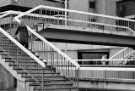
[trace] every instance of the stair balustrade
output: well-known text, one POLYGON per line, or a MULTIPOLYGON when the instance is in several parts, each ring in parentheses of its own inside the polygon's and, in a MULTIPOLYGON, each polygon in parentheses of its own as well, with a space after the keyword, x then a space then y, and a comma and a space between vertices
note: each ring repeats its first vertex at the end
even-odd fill
POLYGON ((135 64, 134 59, 79 59, 78 62, 79 62, 81 67, 80 68, 80 79, 90 79, 94 81, 105 81, 120 82, 134 82, 135 80, 134 73, 135 75, 135 68, 134 70, 135 64), (118 64, 120 63, 125 63, 123 64, 118 64))
MULTIPOLYGON (((2 53, 7 53, 1 56, 5 58, 3 59, 6 59, 5 63, 9 64, 8 66, 13 68, 17 73, 18 74, 20 74, 22 78, 25 78, 24 85, 25 89, 23 90, 28 91, 65 91, 75 89, 77 88, 72 86, 74 84, 66 77, 70 74, 67 72, 66 72, 62 74, 67 74, 67 76, 61 75, 60 74, 54 66, 47 65, 45 59, 41 59, 37 54, 26 48, 15 39, 13 35, 19 25, 15 22, 14 22, 12 18, 6 23, 8 24, 1 24, 0 31, 0 46, 2 53)), ((17 15, 16 13, 12 14, 8 13, 8 14, 6 13, 2 15, 1 19, 9 17, 13 17, 13 16, 17 15)), ((66 61, 61 62, 61 61, 58 63, 62 63, 62 66, 64 66, 68 64, 70 62, 65 62, 66 61), (63 62, 65 63, 64 65, 63 62)), ((68 67, 62 67, 64 68, 60 70, 64 70, 69 71, 70 68, 68 67)), ((76 68, 76 66, 74 67, 74 65, 70 65, 71 69, 72 68, 76 68)), ((72 69, 72 74, 74 70, 75 71, 78 72, 78 70, 72 69)), ((75 76, 79 76, 74 73, 73 75, 75 76)), ((74 77, 75 82, 77 81, 76 77, 75 79, 74 77)), ((54 62, 54 61, 51 57, 52 62, 54 62)), ((76 87, 77 86, 76 84, 78 83, 75 83, 76 87)), ((65 58, 62 59, 66 60, 65 58)), ((20 87, 19 91, 21 89, 20 87)), ((52 56, 54 55, 49 55, 52 56)), ((58 66, 60 65, 56 65, 58 66)), ((61 67, 57 67, 59 68, 61 67)), ((21 82, 20 83, 21 85, 21 82)))
POLYGON ((122 49, 116 53, 111 57, 108 59, 123 59, 127 56, 126 55, 133 51, 133 49, 128 47, 122 49))
POLYGON ((106 33, 120 35, 130 36, 134 36, 134 27, 135 21, 130 19, 122 18, 114 16, 105 15, 101 14, 97 14, 88 12, 79 11, 75 10, 65 9, 53 7, 41 5, 38 6, 23 13, 16 17, 16 19, 18 22, 20 17, 20 19, 25 17, 27 22, 28 24, 29 22, 32 18, 34 23, 37 19, 41 20, 40 23, 43 23, 47 25, 56 27, 57 28, 69 28, 73 30, 82 31, 98 32, 102 33, 106 33), (66 13, 67 15, 64 14, 66 13))

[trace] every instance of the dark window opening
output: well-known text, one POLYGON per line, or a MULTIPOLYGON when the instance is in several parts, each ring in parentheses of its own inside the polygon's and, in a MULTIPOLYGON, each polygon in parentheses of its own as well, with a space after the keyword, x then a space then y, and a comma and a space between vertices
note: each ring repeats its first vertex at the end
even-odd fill
POLYGON ((14 88, 17 88, 17 80, 18 79, 14 78, 14 88))
MULTIPOLYGON (((64 0, 46 0, 47 1, 53 2, 64 3, 64 0)), ((44 1, 45 1, 45 0, 44 0, 44 1)))
POLYGON ((14 5, 8 5, 6 6, 0 7, 0 12, 2 12, 10 10, 20 11, 24 12, 32 8, 28 7, 26 7, 14 5))
POLYGON ((94 1, 90 1, 89 4, 89 8, 95 9, 96 7, 96 2, 94 1))
POLYGON ((135 15, 135 0, 120 0, 122 1, 118 1, 116 4, 117 8, 116 7, 116 12, 118 16, 123 17, 131 15, 135 15))
MULTIPOLYGON (((109 57, 109 52, 78 52, 78 59, 102 59, 104 55, 105 57, 106 55, 106 59, 110 58, 109 57)), ((83 61, 81 61, 77 62, 81 65, 86 65, 97 64, 101 64, 100 60, 99 62, 96 62, 88 60, 88 61, 81 62, 83 61)))

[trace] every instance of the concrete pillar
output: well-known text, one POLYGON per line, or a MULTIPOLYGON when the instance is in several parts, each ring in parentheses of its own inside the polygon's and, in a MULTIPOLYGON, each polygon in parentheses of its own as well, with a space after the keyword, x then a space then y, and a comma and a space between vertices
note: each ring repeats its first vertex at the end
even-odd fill
MULTIPOLYGON (((88 5, 88 1, 90 0, 82 0, 84 1, 80 0, 69 0, 69 9, 81 11, 85 11, 88 12, 88 7, 89 9, 88 5)), ((88 17, 89 16, 83 15, 85 14, 81 14, 77 13, 79 14, 75 13, 68 13, 69 17, 73 19, 81 20, 86 21, 88 17)), ((88 25, 85 23, 83 23, 71 22, 71 25, 82 26, 82 27, 86 27, 88 25)))
POLYGON ((109 15, 111 15, 115 16, 116 14, 116 1, 119 1, 117 0, 96 0, 96 5, 97 13, 109 15))
MULTIPOLYGON (((107 15, 115 16, 116 14, 116 1, 118 0, 96 0, 96 5, 97 3, 96 7, 97 13, 107 15)), ((103 17, 98 17, 97 20, 98 22, 112 25, 115 25, 116 21, 115 19, 103 17)), ((110 26, 108 27, 109 26, 105 26, 104 29, 108 31, 105 31, 110 33, 115 32, 115 28, 110 26)))
POLYGON ((33 91, 33 88, 29 86, 29 84, 24 82, 24 81, 17 80, 17 90, 15 91, 33 91))
MULTIPOLYGON (((104 14, 107 12, 105 10, 106 6, 106 0, 96 0, 96 9, 97 13, 104 14)), ((110 1, 111 0, 109 0, 109 1, 110 1)))

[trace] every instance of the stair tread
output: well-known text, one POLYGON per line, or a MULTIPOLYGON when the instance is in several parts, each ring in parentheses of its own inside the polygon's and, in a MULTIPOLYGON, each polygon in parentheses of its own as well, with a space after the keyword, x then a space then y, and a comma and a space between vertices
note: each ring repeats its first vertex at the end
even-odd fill
MULTIPOLYGON (((46 80, 47 79, 49 80, 49 79, 55 80, 55 79, 64 79, 63 76, 46 76, 45 74, 44 77, 42 75, 41 76, 32 76, 38 79, 38 80, 43 80, 43 78, 46 80), (42 78, 43 77, 43 78, 42 78)), ((31 75, 21 76, 26 78, 31 78, 31 75)))
MULTIPOLYGON (((44 82, 52 82, 56 81, 54 82, 59 81, 64 81, 64 82, 69 80, 63 79, 44 79, 44 82)), ((35 80, 33 79, 27 79, 26 77, 26 82, 35 82, 35 80)), ((35 79, 39 82, 43 82, 43 79, 35 79)))
MULTIPOLYGON (((41 70, 45 71, 47 69, 44 69, 40 68, 42 69, 30 68, 23 68, 26 70, 35 70, 36 71, 41 70)), ((16 70, 22 70, 22 68, 13 68, 16 70)))
MULTIPOLYGON (((43 88, 47 90, 60 89, 74 89, 74 87, 53 87, 49 88, 45 87, 43 88)), ((36 87, 33 89, 38 90, 42 90, 42 87, 38 87, 40 88, 36 87)))
MULTIPOLYGON (((72 85, 72 83, 70 82, 64 82, 63 80, 63 83, 57 83, 59 82, 55 83, 45 83, 44 86, 53 85, 72 85)), ((30 83, 30 85, 35 86, 41 86, 40 83, 30 83)))
MULTIPOLYGON (((70 81, 66 79, 50 79, 52 80, 46 79, 48 80, 44 80, 44 82, 54 82, 58 81, 61 82, 62 81, 63 82, 70 81)), ((35 82, 35 80, 33 79, 26 79, 26 82, 35 82)), ((43 82, 43 79, 38 79, 37 78, 38 82, 43 82)))

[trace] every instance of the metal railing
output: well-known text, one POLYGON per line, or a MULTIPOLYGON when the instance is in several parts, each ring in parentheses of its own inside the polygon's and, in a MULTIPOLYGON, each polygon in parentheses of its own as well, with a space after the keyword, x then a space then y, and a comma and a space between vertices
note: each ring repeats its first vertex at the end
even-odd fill
POLYGON ((135 82, 135 76, 134 78, 135 73, 135 69, 133 68, 124 68, 120 67, 122 68, 118 67, 81 67, 80 72, 80 79, 94 79, 100 81, 100 80, 105 81, 113 81, 111 82, 115 81, 118 82, 122 82, 126 81, 124 82, 128 82, 130 83, 135 82))
POLYGON ((133 59, 79 59, 75 61, 79 61, 78 62, 82 68, 83 66, 86 67, 94 66, 105 67, 133 67, 135 64, 134 65, 135 60, 133 59))
POLYGON ((130 51, 129 53, 126 53, 128 54, 123 57, 126 58, 132 59, 135 58, 134 53, 135 55, 135 50, 132 50, 134 51, 130 51), (132 58, 130 58, 130 57, 131 57, 132 58))
POLYGON ((38 19, 41 20, 41 19, 43 20, 39 22, 52 25, 60 25, 60 27, 64 27, 65 29, 70 26, 71 29, 75 27, 76 28, 81 28, 80 30, 78 29, 76 30, 81 31, 79 30, 83 31, 98 32, 106 33, 115 34, 121 35, 134 36, 134 29, 135 21, 130 19, 123 18, 112 16, 105 15, 101 14, 96 14, 88 12, 79 11, 66 9, 59 8, 47 6, 40 5, 16 17, 16 21, 17 20, 24 17, 28 19, 32 19, 34 20, 38 19), (66 11, 68 17, 63 17, 66 11), (34 13, 34 15, 27 15, 31 13, 34 13), (57 15, 59 16, 61 15, 62 17, 61 17, 57 17, 57 15))
MULTIPOLYGON (((19 80, 20 83, 18 84, 24 85, 24 89, 22 90, 30 91, 30 90, 32 87, 33 86, 29 87, 29 85, 31 81, 39 84, 42 90, 43 91, 44 91, 45 88, 42 86, 45 84, 44 80, 40 80, 43 79, 44 79, 44 75, 45 69, 46 66, 44 62, 36 56, 29 50, 26 48, 16 40, 13 36, 14 33, 13 32, 17 30, 18 24, 11 19, 7 24, 1 24, 0 27, 0 50, 3 51, 1 55, 2 55, 3 58, 4 56, 5 62, 9 62, 9 66, 10 64, 13 68, 14 71, 15 69, 17 73, 21 75, 21 76, 25 78, 25 80, 23 81, 19 80), (41 78, 42 79, 37 79, 37 73, 36 75, 32 74, 33 70, 38 73, 38 72, 42 74, 39 75, 41 78)), ((14 11, 6 11, 8 12, 0 16, 0 20, 1 20, 6 17, 14 17, 12 16, 16 15, 20 14, 20 12, 14 11)))
POLYGON ((134 78, 135 72, 135 68, 134 70, 135 64, 135 60, 133 59, 110 59, 112 60, 106 59, 81 59, 77 61, 81 63, 80 66, 81 66, 80 71, 80 79, 93 79, 97 80, 96 79, 100 81, 100 80, 105 81, 113 81, 122 82, 120 81, 124 82, 123 81, 129 82, 127 81, 131 82, 130 81, 134 82, 135 80, 135 76, 134 78))
POLYGON ((122 49, 116 53, 111 57, 108 59, 124 59, 127 55, 128 54, 132 52, 134 50, 131 48, 127 47, 122 49))
MULTIPOLYGON (((74 83, 77 88, 78 86, 77 87, 78 83, 79 70, 80 66, 72 59, 56 47, 51 43, 48 41, 43 37, 39 34, 37 32, 35 29, 32 28, 35 26, 32 26, 37 24, 37 23, 42 21, 42 19, 29 19, 26 17, 23 18, 19 20, 22 20, 18 22, 20 23, 21 22, 25 24, 26 25, 28 30, 31 34, 31 42, 34 41, 40 41, 42 42, 42 46, 44 46, 45 53, 44 58, 47 62, 47 66, 48 66, 53 70, 54 70, 59 73, 63 76, 64 76, 69 79, 74 80, 75 83, 74 83)), ((31 14, 31 13, 27 15, 32 16, 30 15, 34 16, 37 14, 31 14)))
POLYGON ((36 32, 37 31, 33 29, 28 26, 27 25, 28 30, 32 33, 32 35, 36 40, 33 41, 39 40, 37 41, 39 41, 43 44, 39 46, 43 47, 43 49, 41 50, 45 51, 44 54, 43 58, 47 61, 47 65, 51 67, 52 69, 56 69, 54 70, 59 73, 63 76, 68 77, 66 78, 71 78, 72 81, 72 77, 75 81, 76 86, 78 82, 77 83, 79 71, 80 66, 72 59, 69 57, 64 53, 56 47, 50 42, 48 41, 39 34, 36 32))

